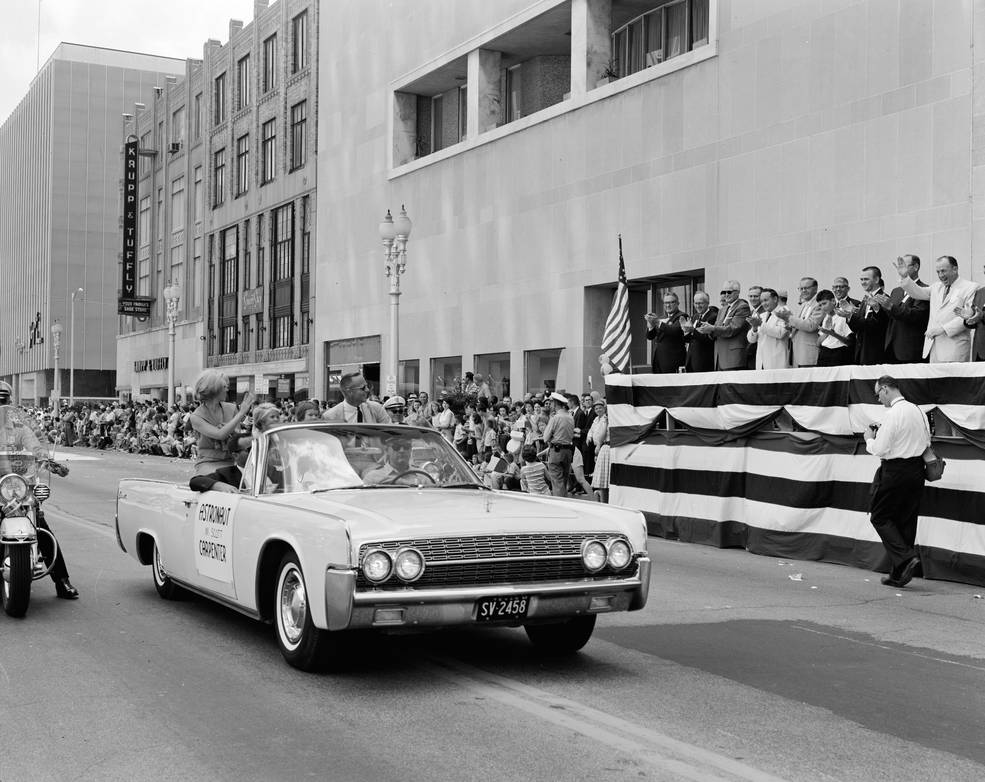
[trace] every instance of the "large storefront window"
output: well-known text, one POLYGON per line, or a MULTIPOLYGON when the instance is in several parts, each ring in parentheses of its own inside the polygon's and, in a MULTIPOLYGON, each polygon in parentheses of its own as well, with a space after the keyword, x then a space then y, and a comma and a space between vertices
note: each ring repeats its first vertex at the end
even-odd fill
POLYGON ((499 399, 510 395, 510 355, 507 351, 502 353, 476 354, 474 358, 474 369, 477 383, 481 382, 479 378, 480 374, 484 383, 488 384, 491 395, 499 399))
POLYGON ((556 383, 562 348, 525 351, 525 393, 552 392, 556 390, 556 383))
POLYGON ((343 374, 360 371, 370 387, 370 394, 378 396, 380 392, 381 337, 377 335, 331 341, 327 343, 326 359, 327 365, 325 399, 332 404, 342 401, 340 381, 343 374))
POLYGON ((431 358, 431 397, 437 397, 443 389, 453 393, 461 382, 462 368, 462 357, 458 356, 431 358))
POLYGON ((397 394, 406 397, 409 393, 420 393, 420 361, 416 360, 410 360, 400 361, 398 371, 397 394))

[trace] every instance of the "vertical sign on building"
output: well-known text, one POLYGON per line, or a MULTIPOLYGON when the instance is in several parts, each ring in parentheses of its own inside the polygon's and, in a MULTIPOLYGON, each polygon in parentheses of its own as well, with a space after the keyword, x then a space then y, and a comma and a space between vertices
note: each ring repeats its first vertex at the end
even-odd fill
POLYGON ((122 255, 122 278, 121 291, 118 307, 118 314, 145 316, 150 312, 150 301, 143 301, 146 297, 137 297, 136 282, 137 248, 138 244, 137 229, 139 140, 134 136, 129 136, 124 145, 124 159, 122 233, 123 238, 122 255))

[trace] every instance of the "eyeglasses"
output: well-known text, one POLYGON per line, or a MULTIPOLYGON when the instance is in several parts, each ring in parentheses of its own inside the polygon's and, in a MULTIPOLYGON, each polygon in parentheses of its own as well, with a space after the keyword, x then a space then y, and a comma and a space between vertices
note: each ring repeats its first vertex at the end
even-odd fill
POLYGON ((729 295, 733 293, 737 293, 736 294, 740 292, 739 290, 722 290, 721 292, 720 290, 720 295, 729 295))
POLYGON ((803 291, 812 290, 814 286, 810 285, 811 286, 798 286, 798 290, 803 291))

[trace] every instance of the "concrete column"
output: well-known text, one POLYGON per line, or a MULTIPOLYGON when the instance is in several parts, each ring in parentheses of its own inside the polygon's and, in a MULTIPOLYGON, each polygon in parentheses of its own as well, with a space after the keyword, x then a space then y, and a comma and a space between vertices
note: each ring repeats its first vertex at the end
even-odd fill
POLYGON ((412 161, 416 156, 417 126, 417 96, 411 93, 395 92, 393 110, 393 166, 396 167, 412 161))
POLYGON ((501 117, 500 73, 501 63, 501 56, 500 52, 484 49, 477 49, 468 53, 467 137, 472 138, 497 126, 501 117))
POLYGON ((611 0, 572 0, 571 9, 571 92, 573 96, 581 94, 593 89, 612 58, 611 33, 611 0))

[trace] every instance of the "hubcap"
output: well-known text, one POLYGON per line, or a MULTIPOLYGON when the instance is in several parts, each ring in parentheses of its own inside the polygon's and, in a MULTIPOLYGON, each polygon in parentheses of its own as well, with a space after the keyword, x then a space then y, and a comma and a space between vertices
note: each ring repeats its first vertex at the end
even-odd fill
POLYGON ((307 615, 306 591, 299 570, 293 567, 283 576, 280 594, 280 623, 287 641, 292 644, 296 644, 301 639, 307 615))
POLYGON ((166 575, 163 567, 161 561, 159 549, 155 547, 154 554, 153 567, 155 578, 159 584, 165 584, 166 575))

